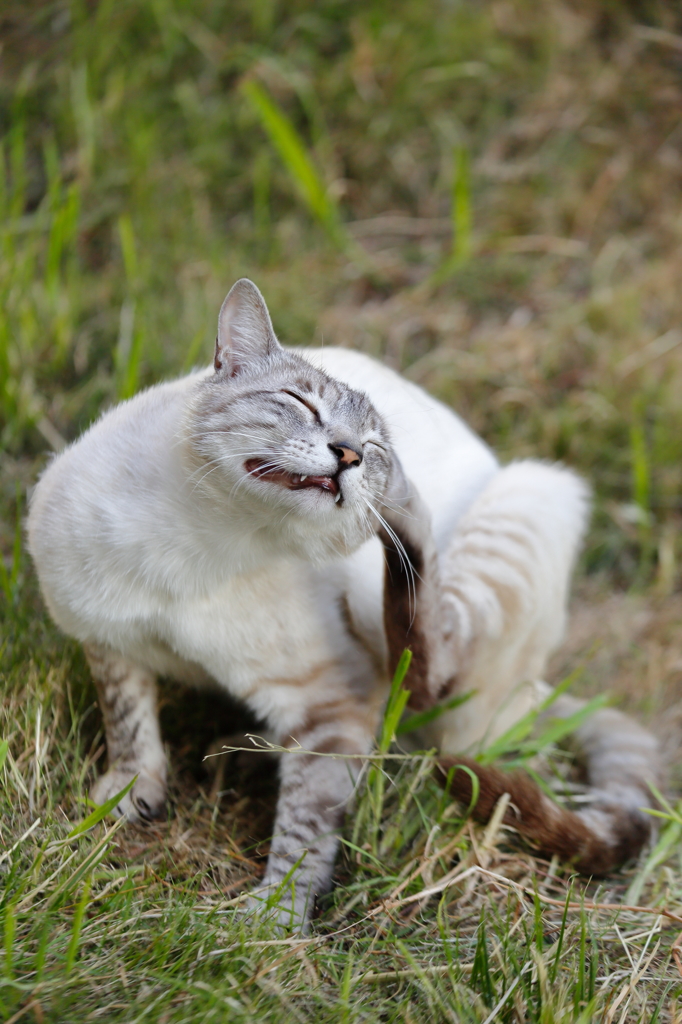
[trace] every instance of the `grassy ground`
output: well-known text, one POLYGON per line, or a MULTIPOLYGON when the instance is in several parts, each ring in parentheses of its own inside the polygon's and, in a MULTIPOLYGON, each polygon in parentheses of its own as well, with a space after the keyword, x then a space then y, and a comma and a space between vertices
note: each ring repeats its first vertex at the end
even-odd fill
POLYGON ((577 587, 571 633, 552 670, 554 680, 582 665, 577 687, 588 693, 606 689, 658 729, 669 753, 673 793, 681 736, 680 539, 682 332, 682 21, 677 4, 607 0, 289 1, 111 0, 46 3, 7 0, 0 11, 0 130, 4 139, 0 183, 0 550, 2 556, 2 766, 0 1015, 4 1021, 407 1021, 681 1021, 682 980, 670 952, 682 924, 657 912, 682 913, 681 822, 672 815, 654 854, 600 885, 575 881, 558 865, 538 862, 505 831, 476 829, 440 799, 423 758, 391 761, 384 799, 370 777, 346 833, 335 888, 308 940, 286 939, 239 915, 230 901, 262 872, 276 789, 272 769, 247 758, 211 778, 201 760, 210 744, 239 725, 239 711, 211 697, 165 688, 162 718, 171 749, 173 809, 167 824, 144 831, 103 822, 72 836, 89 812, 86 792, 104 762, 101 723, 82 655, 46 619, 20 534, 29 488, 51 452, 76 435, 107 403, 209 358, 218 304, 236 276, 251 275, 264 291, 283 341, 353 345, 377 355, 452 404, 507 458, 524 455, 563 459, 589 476, 595 489, 595 516, 577 587), (622 902, 650 910, 609 910, 622 902))

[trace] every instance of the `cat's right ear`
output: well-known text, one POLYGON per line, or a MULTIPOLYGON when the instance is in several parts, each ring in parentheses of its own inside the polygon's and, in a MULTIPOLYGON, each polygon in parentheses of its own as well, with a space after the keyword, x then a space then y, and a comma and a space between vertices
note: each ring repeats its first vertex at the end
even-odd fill
POLYGON ((266 304, 259 290, 253 282, 245 277, 236 282, 223 302, 219 315, 214 362, 215 371, 232 377, 250 362, 271 354, 280 348, 274 332, 266 304))

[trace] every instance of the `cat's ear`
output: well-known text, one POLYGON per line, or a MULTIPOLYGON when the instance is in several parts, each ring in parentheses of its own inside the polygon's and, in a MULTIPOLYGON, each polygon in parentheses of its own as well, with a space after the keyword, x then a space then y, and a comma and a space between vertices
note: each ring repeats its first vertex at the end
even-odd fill
POLYGON ((232 376, 251 361, 271 354, 280 348, 274 332, 266 304, 258 288, 246 277, 236 282, 223 302, 219 315, 214 362, 215 371, 232 376))

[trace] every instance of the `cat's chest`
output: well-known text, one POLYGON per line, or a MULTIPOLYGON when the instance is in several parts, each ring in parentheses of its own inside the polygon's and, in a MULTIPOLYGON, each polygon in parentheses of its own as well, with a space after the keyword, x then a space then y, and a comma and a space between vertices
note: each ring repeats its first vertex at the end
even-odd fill
POLYGON ((268 680, 284 680, 297 677, 313 664, 343 658, 346 646, 351 643, 342 616, 342 595, 332 577, 301 562, 284 560, 266 568, 230 579, 205 596, 178 603, 169 610, 167 639, 179 654, 202 665, 211 676, 237 696, 247 696, 252 689, 268 680))

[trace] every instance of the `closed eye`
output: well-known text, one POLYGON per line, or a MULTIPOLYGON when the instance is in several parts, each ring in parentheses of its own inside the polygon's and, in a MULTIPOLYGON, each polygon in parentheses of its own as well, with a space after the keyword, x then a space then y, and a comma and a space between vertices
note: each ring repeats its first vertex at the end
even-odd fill
POLYGON ((293 398, 306 407, 315 417, 318 423, 322 423, 318 410, 308 401, 299 395, 291 391, 284 389, 283 393, 293 398))
POLYGON ((382 444, 372 439, 368 439, 362 443, 366 445, 369 444, 373 445, 378 448, 384 452, 387 452, 387 448, 382 444))

